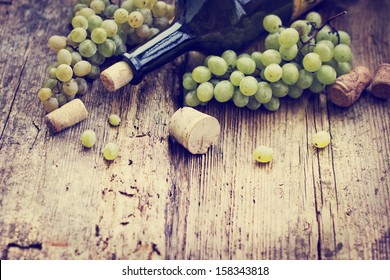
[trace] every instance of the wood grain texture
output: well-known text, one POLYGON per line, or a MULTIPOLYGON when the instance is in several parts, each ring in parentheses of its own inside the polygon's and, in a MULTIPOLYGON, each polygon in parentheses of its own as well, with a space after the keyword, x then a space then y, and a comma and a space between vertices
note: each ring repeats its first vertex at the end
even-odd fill
MULTIPOLYGON (((33 1, 21 0, 6 4, 0 3, 0 93, 1 114, 0 119, 0 259, 390 259, 390 102, 374 98, 367 90, 353 107, 339 108, 328 102, 325 95, 307 95, 296 101, 286 98, 278 112, 271 113, 261 110, 254 112, 227 104, 212 103, 200 110, 217 118, 221 124, 221 139, 206 155, 194 156, 169 138, 167 125, 171 116, 181 105, 180 75, 200 59, 193 53, 178 58, 150 75, 138 86, 127 86, 111 94, 97 80, 83 100, 90 114, 87 120, 55 136, 50 135, 44 121, 44 112, 35 95, 46 78, 46 67, 56 56, 47 49, 46 43, 50 35, 66 35, 69 28, 57 19, 65 18, 73 1, 33 1), (252 160, 252 150, 259 144, 271 145, 276 153, 271 164, 259 165, 252 160), (317 130, 328 130, 332 136, 332 145, 319 151, 311 146, 311 137, 317 130), (117 142, 121 148, 121 156, 111 163, 102 159, 101 150, 108 141, 117 142), (98 138, 98 144, 90 150, 83 149, 78 138, 85 129, 94 129, 98 138), (106 118, 111 112, 122 116, 122 124, 116 128, 110 127, 106 118)), ((367 65, 373 72, 381 63, 390 61, 388 13, 390 9, 388 1, 349 0, 321 4, 317 9, 326 17, 347 8, 348 14, 337 20, 336 25, 352 34, 355 65, 367 65)), ((262 49, 262 39, 248 49, 262 49)))

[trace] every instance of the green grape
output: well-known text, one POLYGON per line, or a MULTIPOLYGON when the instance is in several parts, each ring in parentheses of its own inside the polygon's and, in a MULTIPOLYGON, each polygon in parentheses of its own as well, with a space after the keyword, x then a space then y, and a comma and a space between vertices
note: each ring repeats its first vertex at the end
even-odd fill
POLYGON ((223 52, 221 57, 225 60, 229 67, 235 67, 237 62, 237 53, 232 50, 227 50, 223 52))
POLYGON ((287 96, 289 90, 289 86, 286 84, 281 80, 278 81, 270 84, 272 90, 273 96, 281 98, 287 96))
POLYGON ((331 29, 328 24, 320 30, 318 32, 316 36, 316 41, 318 42, 323 40, 327 40, 332 41, 332 37, 333 37, 331 29))
POLYGON ((109 123, 113 126, 119 126, 121 121, 121 119, 118 115, 114 114, 110 114, 108 119, 109 123))
POLYGON ((90 5, 90 7, 96 14, 100 14, 103 13, 106 7, 105 8, 105 3, 101 0, 93 0, 90 5))
POLYGON ((129 13, 135 10, 136 8, 135 4, 134 6, 134 1, 132 0, 127 0, 122 3, 121 8, 125 9, 128 13, 129 13))
POLYGON ((51 68, 48 73, 50 79, 56 79, 56 74, 55 76, 56 70, 56 68, 51 68))
POLYGON ((67 103, 66 97, 62 94, 56 94, 54 98, 57 99, 58 105, 58 107, 61 107, 67 103))
POLYGON ((293 22, 290 27, 296 29, 300 37, 304 36, 309 34, 311 28, 307 21, 303 20, 297 20, 293 22))
POLYGON ((243 73, 237 70, 232 72, 229 79, 231 83, 235 86, 239 86, 241 81, 245 76, 243 73))
POLYGON ((258 89, 254 96, 258 102, 263 104, 266 103, 270 102, 272 97, 272 89, 270 85, 266 82, 262 82, 264 81, 258 83, 258 89))
POLYGON ((251 53, 251 58, 252 58, 254 62, 255 60, 256 68, 261 69, 265 68, 265 67, 262 63, 261 59, 262 55, 262 53, 258 51, 251 53))
POLYGON ((136 30, 127 23, 124 23, 119 26, 118 35, 120 35, 122 37, 121 33, 125 35, 122 36, 127 37, 127 35, 132 33, 136 30))
POLYGON ((214 93, 214 86, 212 83, 208 82, 203 82, 205 83, 201 83, 197 88, 196 92, 198 99, 202 102, 206 102, 210 101, 213 97, 214 93))
POLYGON ((90 72, 92 67, 90 63, 87 61, 83 60, 79 62, 75 64, 75 65, 73 68, 74 74, 79 77, 82 77, 88 75, 90 72))
POLYGON ((263 104, 266 109, 270 111, 277 111, 279 109, 280 105, 280 101, 278 97, 272 96, 271 100, 267 103, 265 103, 263 104))
POLYGON ((70 96, 75 95, 77 94, 78 90, 78 86, 77 82, 73 79, 72 79, 67 82, 64 82, 63 85, 62 89, 64 93, 65 94, 70 96))
POLYGON ((327 147, 330 144, 331 138, 330 134, 326 131, 320 131, 313 135, 312 140, 313 145, 318 148, 323 148, 327 147))
MULTIPOLYGON (((333 56, 333 49, 330 48, 327 44, 323 43, 322 44, 318 44, 314 47, 313 52, 318 54, 323 62, 327 62, 331 60, 332 60, 333 56)), ((323 40, 322 42, 324 42, 323 40)))
POLYGON ((274 50, 270 49, 272 50, 267 50, 264 52, 263 52, 261 60, 264 66, 267 66, 271 64, 280 64, 282 60, 280 53, 276 50, 274 50))
POLYGON ((226 61, 222 58, 217 56, 212 56, 208 61, 208 68, 210 69, 211 73, 217 76, 222 76, 226 73, 228 69, 228 65, 226 61))
POLYGON ((338 32, 340 39, 339 43, 342 44, 350 46, 351 44, 351 39, 348 33, 344 31, 338 31, 338 32))
POLYGON ((148 39, 152 38, 153 37, 159 33, 160 32, 159 29, 153 27, 149 29, 149 34, 148 39))
POLYGON ((66 44, 67 44, 66 40, 67 38, 63 36, 53 35, 55 36, 51 36, 48 41, 49 48, 53 50, 58 52, 59 51, 62 49, 66 48, 66 44))
POLYGON ((299 34, 297 30, 293 28, 286 28, 280 32, 279 41, 280 45, 284 47, 289 48, 298 43, 299 39, 299 34))
POLYGON ((268 34, 266 38, 265 39, 265 47, 267 50, 270 49, 279 50, 280 46, 279 39, 280 33, 278 32, 274 32, 276 33, 272 33, 268 34))
MULTIPOLYGON (((74 15, 78 16, 82 16, 86 18, 87 20, 88 18, 88 17, 97 14, 90 8, 83 8, 81 9, 74 15)), ((86 27, 85 29, 87 29, 86 27)))
POLYGON ((237 88, 234 92, 232 100, 236 107, 242 108, 246 106, 248 106, 247 105, 249 101, 249 97, 242 94, 240 90, 237 88))
POLYGON ((57 54, 57 60, 59 64, 64 64, 71 65, 72 59, 71 53, 66 49, 61 49, 57 54))
POLYGON ((313 74, 304 69, 300 69, 302 70, 299 70, 299 76, 298 80, 296 84, 299 88, 303 89, 307 89, 308 88, 312 85, 313 81, 313 74))
POLYGON ((239 86, 241 93, 247 96, 251 96, 255 94, 258 90, 258 83, 256 79, 254 77, 250 76, 245 76, 241 81, 239 86))
POLYGON ((154 27, 159 29, 160 30, 164 30, 169 26, 169 22, 167 18, 165 17, 156 17, 155 19, 154 17, 153 23, 154 27))
POLYGON ((84 16, 78 15, 80 16, 75 16, 72 20, 72 24, 73 28, 83 28, 85 30, 89 29, 88 28, 88 21, 84 16))
POLYGON ((136 28, 140 27, 144 22, 144 18, 142 14, 138 11, 134 11, 130 13, 128 17, 128 22, 131 27, 136 28))
POLYGON ((104 63, 106 58, 98 52, 97 51, 94 55, 86 59, 91 63, 91 64, 99 66, 103 64, 104 63))
POLYGON ((91 35, 91 39, 94 43, 99 44, 100 44, 106 41, 107 37, 107 33, 105 29, 101 28, 96 28, 92 31, 91 35))
POLYGON ((258 102, 254 96, 250 96, 248 102, 249 103, 245 106, 249 109, 254 111, 260 108, 262 104, 258 102))
POLYGON ((191 91, 189 91, 185 96, 184 101, 185 105, 191 107, 195 107, 199 105, 200 105, 201 101, 198 98, 195 90, 191 91))
POLYGON ((348 62, 352 60, 352 54, 351 50, 349 46, 344 44, 340 44, 334 47, 334 58, 337 62, 341 63, 344 62, 348 62))
POLYGON ((105 29, 108 37, 112 37, 116 35, 118 31, 118 26, 115 22, 114 20, 104 20, 101 25, 101 28, 105 29))
POLYGON ((166 17, 170 19, 174 18, 175 14, 175 6, 171 4, 168 4, 167 7, 166 17))
POLYGON ((352 67, 351 63, 347 62, 343 62, 341 63, 337 63, 336 70, 337 76, 341 76, 342 75, 347 74, 352 71, 352 67))
POLYGON ((334 69, 337 69, 339 63, 335 60, 333 58, 331 61, 324 63, 324 64, 332 66, 334 69))
POLYGON ((43 105, 46 112, 49 113, 59 108, 59 104, 57 99, 53 97, 50 97, 50 98, 44 101, 43 100, 43 105))
POLYGON ((92 0, 77 0, 77 2, 79 2, 83 4, 87 5, 87 7, 91 4, 92 0))
POLYGON ((274 33, 279 31, 280 26, 282 26, 282 20, 276 15, 267 15, 263 20, 263 26, 266 31, 270 33, 274 33))
POLYGON ((296 99, 302 96, 303 92, 303 89, 302 89, 295 85, 291 86, 289 88, 288 96, 294 99, 296 99))
POLYGON ((76 52, 72 52, 71 55, 71 64, 69 65, 73 66, 78 62, 82 60, 82 55, 81 57, 80 53, 76 52))
POLYGON ((46 88, 48 88, 52 90, 53 88, 57 87, 57 84, 58 82, 56 78, 48 78, 50 79, 46 80, 43 87, 46 88))
POLYGON ((45 101, 52 97, 52 92, 50 88, 41 88, 38 92, 38 97, 41 101, 45 101))
POLYGON ((88 89, 88 85, 86 80, 83 78, 78 77, 78 78, 75 79, 76 82, 78 86, 78 90, 77 94, 80 95, 85 95, 88 89))
POLYGON ((322 23, 322 18, 320 14, 316 12, 311 12, 307 14, 305 19, 309 22, 314 22, 316 27, 320 27, 322 23))
POLYGON ((313 79, 313 81, 310 87, 309 86, 309 90, 313 93, 317 93, 318 94, 323 92, 324 91, 326 86, 318 80, 316 76, 314 76, 313 79))
POLYGON ((230 100, 233 96, 234 92, 234 87, 229 81, 225 80, 221 81, 215 86, 214 91, 214 95, 215 99, 219 102, 226 102, 230 100))
POLYGON ((91 66, 91 70, 88 74, 87 77, 91 79, 95 79, 99 78, 101 72, 99 67, 95 65, 93 65, 91 66))
POLYGON ((153 6, 151 10, 152 10, 154 16, 156 17, 160 17, 165 15, 167 11, 167 7, 168 8, 166 3, 162 1, 157 1, 157 3, 153 6))
POLYGON ((72 78, 73 74, 73 70, 72 69, 69 65, 63 64, 62 64, 58 66, 56 70, 56 75, 57 79, 63 82, 67 82, 68 81, 72 78))
POLYGON ((103 155, 105 159, 110 161, 114 160, 119 156, 120 150, 117 144, 113 143, 108 143, 103 149, 103 155))
POLYGON ((337 75, 336 70, 332 67, 328 65, 322 65, 318 71, 316 72, 316 76, 319 82, 325 85, 330 85, 334 83, 337 77, 337 75))
POLYGON ((298 80, 299 76, 299 71, 297 67, 292 63, 287 63, 282 66, 282 72, 283 70, 282 78, 283 82, 287 84, 287 85, 291 85, 295 84, 298 80))
POLYGON ((309 71, 310 72, 314 72, 318 71, 322 64, 321 57, 316 53, 308 53, 303 59, 302 63, 305 70, 309 71))
POLYGON ((259 146, 255 148, 253 152, 253 156, 256 161, 260 163, 267 163, 273 160, 273 149, 269 147, 265 146, 259 146))
POLYGON ((144 24, 139 27, 140 28, 135 29, 136 33, 140 38, 144 39, 148 38, 149 34, 149 30, 150 30, 149 26, 145 24, 144 24))
POLYGON ((185 89, 188 90, 192 90, 196 89, 198 85, 193 79, 191 75, 191 73, 186 73, 189 74, 188 76, 184 77, 183 78, 182 84, 185 89))
POLYGON ((84 147, 89 148, 93 147, 96 143, 97 142, 97 138, 95 132, 92 130, 86 130, 82 133, 81 138, 81 142, 84 147))
POLYGON ((103 13, 106 18, 113 18, 115 11, 119 8, 118 5, 110 4, 111 5, 107 5, 104 11, 104 13, 103 13))
POLYGON ((79 26, 71 31, 70 35, 69 35, 71 40, 76 43, 80 43, 86 40, 87 36, 87 31, 79 26))
POLYGON ((317 45, 321 45, 323 44, 327 46, 333 51, 334 47, 334 43, 333 45, 332 41, 328 40, 322 40, 318 42, 317 41, 317 45))
POLYGON ((264 77, 270 82, 276 82, 281 79, 283 72, 282 68, 277 64, 271 64, 267 66, 264 71, 264 77))
POLYGON ((210 80, 211 78, 211 72, 207 67, 203 66, 199 66, 195 68, 194 68, 192 72, 192 78, 193 78, 195 82, 200 83, 206 82, 210 80))
POLYGON ((100 16, 96 15, 91 15, 93 16, 88 17, 88 31, 91 32, 96 28, 101 27, 103 20, 100 16))
POLYGON ((239 59, 243 57, 251 58, 249 57, 251 56, 247 53, 242 53, 238 55, 237 59, 239 59))
POLYGON ((116 45, 115 42, 109 39, 107 39, 107 40, 98 46, 98 50, 100 54, 107 58, 112 57, 115 53, 116 49, 116 45))
POLYGON ((283 46, 282 45, 279 49, 279 52, 283 60, 287 61, 291 61, 291 60, 295 59, 299 51, 298 47, 296 44, 291 47, 287 48, 283 46))
POLYGON ((79 3, 78 3, 74 5, 73 8, 73 14, 75 14, 80 10, 83 8, 88 8, 88 5, 79 3))
POLYGON ((71 34, 69 33, 66 39, 66 43, 68 47, 69 46, 73 48, 77 48, 79 45, 79 43, 75 42, 71 39, 71 34))
POLYGON ((251 75, 256 69, 256 64, 254 60, 248 56, 249 57, 244 56, 243 57, 239 57, 237 60, 236 66, 238 70, 246 75, 251 75))
POLYGON ((148 1, 146 0, 135 0, 133 1, 134 5, 138 8, 143 8, 147 5, 148 1))

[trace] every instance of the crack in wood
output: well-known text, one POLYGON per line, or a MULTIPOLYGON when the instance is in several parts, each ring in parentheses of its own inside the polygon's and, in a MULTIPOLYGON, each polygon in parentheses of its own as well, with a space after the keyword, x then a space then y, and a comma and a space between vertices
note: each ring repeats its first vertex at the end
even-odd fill
POLYGON ((7 244, 6 248, 4 249, 2 254, 1 259, 5 260, 8 259, 9 250, 12 248, 17 248, 21 250, 42 250, 42 243, 39 242, 30 244, 28 245, 21 245, 17 243, 12 242, 12 243, 7 244))

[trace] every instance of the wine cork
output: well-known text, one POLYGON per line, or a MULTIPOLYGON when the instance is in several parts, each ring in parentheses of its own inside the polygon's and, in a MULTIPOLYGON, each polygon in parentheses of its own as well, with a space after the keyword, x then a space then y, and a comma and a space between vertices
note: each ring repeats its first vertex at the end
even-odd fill
POLYGON ((133 72, 128 63, 124 62, 125 61, 120 61, 111 66, 102 72, 100 76, 102 82, 105 88, 110 91, 113 92, 127 84, 133 79, 133 72))
POLYGON ((364 89, 366 89, 370 84, 372 80, 372 76, 370 71, 367 67, 359 66, 354 68, 350 73, 340 76, 336 79, 335 83, 327 88, 327 92, 330 99, 333 103, 341 107, 347 107, 351 105, 357 101, 361 95, 364 89))
POLYGON ((175 112, 170 121, 169 126, 169 132, 171 136, 188 150, 191 154, 205 154, 212 145, 216 144, 219 138, 221 128, 217 119, 213 117, 188 107, 184 107, 175 112))
POLYGON ((381 98, 385 99, 390 98, 390 64, 386 63, 380 65, 376 71, 373 81, 371 90, 373 95, 379 98, 381 98))
POLYGON ((45 119, 48 127, 53 134, 57 133, 78 123, 87 118, 88 112, 83 102, 79 99, 74 99, 61 107, 46 115, 45 119))

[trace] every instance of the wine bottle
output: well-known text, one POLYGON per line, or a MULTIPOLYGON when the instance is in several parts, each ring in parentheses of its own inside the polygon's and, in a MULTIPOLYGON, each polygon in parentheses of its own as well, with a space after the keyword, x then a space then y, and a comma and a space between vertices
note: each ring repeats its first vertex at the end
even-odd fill
POLYGON ((318 4, 321 0, 196 0, 177 0, 175 5, 176 9, 176 16, 170 27, 131 52, 123 54, 123 61, 117 63, 102 72, 101 79, 105 87, 110 91, 114 91, 129 83, 136 84, 141 81, 145 74, 167 63, 178 56, 188 51, 193 50, 199 51, 205 54, 217 54, 227 49, 239 50, 263 32, 262 22, 264 17, 269 14, 278 14, 284 22, 295 18, 318 4))

